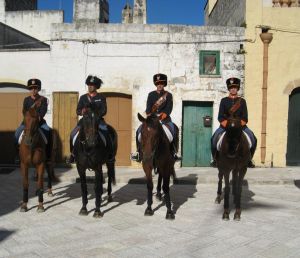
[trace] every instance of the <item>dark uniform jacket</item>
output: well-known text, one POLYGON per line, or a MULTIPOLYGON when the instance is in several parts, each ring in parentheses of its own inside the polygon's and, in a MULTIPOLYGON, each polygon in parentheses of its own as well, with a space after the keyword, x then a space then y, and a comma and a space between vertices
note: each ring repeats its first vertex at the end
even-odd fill
MULTIPOLYGON (((166 95, 166 100, 158 109, 156 113, 157 114, 162 113, 162 112, 167 114, 168 119, 173 109, 173 101, 172 94, 168 92, 167 97, 166 95)), ((151 109, 158 99, 164 95, 165 91, 160 92, 160 95, 157 91, 153 91, 148 94, 147 102, 146 111, 147 114, 151 113, 151 109)))
MULTIPOLYGON (((237 102, 238 98, 234 98, 227 97, 223 98, 222 98, 219 109, 218 120, 220 123, 225 120, 230 116, 229 111, 233 105, 237 102)), ((246 122, 247 124, 248 120, 248 116, 247 105, 245 99, 241 98, 240 106, 239 108, 234 114, 242 120, 246 122)))
POLYGON ((90 106, 91 104, 94 105, 95 109, 98 110, 99 114, 101 118, 106 115, 107 111, 107 107, 106 100, 105 96, 99 93, 98 93, 93 97, 88 94, 85 94, 81 96, 78 103, 76 112, 78 116, 79 115, 82 115, 82 109, 90 106))
MULTIPOLYGON (((38 106, 36 110, 39 115, 41 121, 45 122, 45 120, 43 119, 47 111, 48 103, 47 97, 46 99, 44 96, 41 102, 40 106, 38 106)), ((28 111, 31 106, 38 100, 42 97, 39 95, 38 95, 35 100, 30 96, 29 96, 24 99, 23 106, 23 116, 27 110, 28 111)))

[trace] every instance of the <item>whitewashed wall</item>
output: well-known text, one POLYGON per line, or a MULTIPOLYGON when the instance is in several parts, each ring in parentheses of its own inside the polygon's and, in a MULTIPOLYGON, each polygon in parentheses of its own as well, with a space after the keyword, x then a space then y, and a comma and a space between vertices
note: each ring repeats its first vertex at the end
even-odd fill
MULTIPOLYGON (((174 99, 174 106, 172 117, 175 123, 181 128, 182 122, 182 101, 212 101, 214 105, 214 130, 218 125, 216 118, 220 99, 227 94, 225 82, 228 77, 235 76, 244 78, 244 56, 237 54, 240 42, 228 42, 210 43, 219 41, 238 40, 243 38, 244 30, 240 28, 176 26, 164 25, 112 24, 98 24, 86 22, 73 24, 53 24, 51 28, 51 36, 50 51, 22 52, 0 52, 0 82, 17 80, 26 83, 27 79, 32 77, 41 78, 43 85, 43 92, 50 100, 50 109, 46 117, 48 123, 52 125, 52 91, 78 91, 81 95, 87 91, 84 82, 87 75, 91 73, 100 76, 105 82, 101 90, 108 92, 118 92, 132 95, 133 110, 132 115, 133 131, 139 126, 136 114, 145 110, 146 99, 149 92, 155 89, 152 80, 153 74, 160 72, 168 75, 169 83, 167 89, 173 93, 174 99), (215 77, 205 77, 199 76, 199 50, 219 50, 221 54, 221 76, 215 77), (86 40, 94 41, 87 44, 86 40)), ((132 145, 134 149, 134 133, 133 133, 132 145)))

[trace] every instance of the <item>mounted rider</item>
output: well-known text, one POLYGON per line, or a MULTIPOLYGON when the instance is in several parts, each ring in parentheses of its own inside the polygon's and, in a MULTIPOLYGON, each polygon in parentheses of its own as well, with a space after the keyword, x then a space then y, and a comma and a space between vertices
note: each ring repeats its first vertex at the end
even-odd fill
MULTIPOLYGON (((148 95, 146 107, 146 115, 149 116, 153 114, 157 115, 162 125, 166 125, 163 127, 171 143, 171 148, 175 161, 181 160, 181 157, 177 157, 179 139, 178 128, 175 123, 172 122, 170 115, 172 111, 173 107, 173 99, 172 94, 164 89, 167 85, 167 75, 159 73, 153 76, 153 82, 156 87, 156 90, 149 93, 148 95)), ((138 161, 136 162, 141 162, 142 156, 140 142, 141 124, 136 132, 136 140, 137 152, 131 154, 131 160, 138 161)))
MULTIPOLYGON (((41 134, 46 144, 46 159, 49 160, 51 159, 52 145, 52 130, 47 124, 44 117, 47 112, 48 104, 48 100, 46 97, 39 95, 40 90, 42 85, 41 80, 37 79, 28 79, 27 86, 30 91, 30 96, 26 97, 23 102, 23 107, 22 111, 23 115, 32 107, 36 106, 36 110, 39 116, 39 126, 41 134)), ((18 151, 20 142, 21 142, 21 137, 25 128, 24 122, 23 121, 16 130, 15 135, 15 142, 17 150, 17 154, 15 162, 19 163, 18 151)))
MULTIPOLYGON (((226 80, 227 88, 229 92, 229 96, 222 98, 219 109, 218 120, 220 123, 220 127, 216 130, 211 139, 211 149, 213 160, 211 163, 211 166, 216 167, 217 144, 220 137, 225 131, 227 123, 227 118, 233 113, 241 119, 242 130, 246 133, 249 138, 251 142, 251 149, 250 147, 251 159, 252 159, 256 149, 257 144, 257 140, 254 134, 247 126, 248 120, 248 116, 247 105, 246 100, 241 97, 237 94, 240 88, 240 79, 233 77, 226 80)), ((250 160, 248 166, 249 167, 255 167, 255 166, 252 160, 250 160)))
MULTIPOLYGON (((105 138, 106 143, 109 151, 112 151, 112 141, 108 131, 107 125, 103 117, 107 112, 107 107, 106 98, 103 94, 96 92, 100 88, 103 83, 103 81, 96 76, 90 75, 86 79, 85 83, 88 87, 88 92, 80 97, 77 107, 76 112, 77 115, 82 116, 86 113, 89 107, 93 106, 93 107, 99 116, 99 131, 105 138)), ((74 147, 77 136, 81 127, 81 118, 76 127, 71 131, 70 140, 70 148, 71 154, 66 163, 74 163, 76 157, 74 147)))

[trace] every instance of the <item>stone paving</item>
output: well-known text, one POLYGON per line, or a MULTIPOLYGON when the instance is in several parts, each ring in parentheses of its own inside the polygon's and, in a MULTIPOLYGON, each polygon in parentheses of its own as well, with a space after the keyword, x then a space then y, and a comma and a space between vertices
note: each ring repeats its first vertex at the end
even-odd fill
POLYGON ((61 168, 57 173, 61 181, 53 187, 55 197, 48 197, 45 193, 45 213, 36 213, 37 197, 34 196, 35 186, 31 175, 29 209, 28 213, 19 213, 19 207, 22 193, 20 172, 17 170, 9 174, 0 174, 0 257, 149 257, 273 257, 300 257, 300 168, 272 169, 250 169, 246 176, 247 183, 243 188, 242 204, 243 208, 241 222, 233 221, 233 209, 230 221, 222 221, 223 204, 215 204, 217 170, 208 168, 180 169, 176 172, 182 183, 170 186, 171 196, 176 216, 174 221, 165 220, 166 208, 154 198, 153 207, 156 211, 152 217, 144 217, 146 205, 146 187, 143 183, 141 170, 117 169, 118 184, 113 189, 114 202, 108 204, 104 193, 102 210, 105 217, 98 219, 93 218, 94 201, 93 184, 88 184, 89 192, 88 216, 84 217, 78 215, 81 204, 80 184, 75 183, 76 169, 66 170, 61 168))

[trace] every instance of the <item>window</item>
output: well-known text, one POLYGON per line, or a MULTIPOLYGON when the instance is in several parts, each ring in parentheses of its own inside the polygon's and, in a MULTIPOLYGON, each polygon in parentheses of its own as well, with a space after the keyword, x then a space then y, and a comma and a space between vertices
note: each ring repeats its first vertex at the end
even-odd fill
POLYGON ((220 52, 218 51, 200 51, 200 75, 220 75, 220 52))

